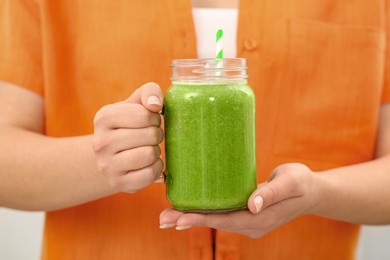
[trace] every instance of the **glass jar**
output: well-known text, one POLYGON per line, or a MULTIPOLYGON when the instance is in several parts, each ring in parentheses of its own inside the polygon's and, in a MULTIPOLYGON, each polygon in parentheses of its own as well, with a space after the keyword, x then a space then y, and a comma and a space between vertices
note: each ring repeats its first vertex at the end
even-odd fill
POLYGON ((165 98, 164 105, 165 135, 167 197, 176 210, 187 211, 210 212, 227 211, 246 208, 248 198, 257 186, 256 173, 255 142, 255 103, 253 91, 247 84, 246 66, 245 59, 233 58, 229 59, 190 59, 174 60, 172 64, 173 73, 172 84, 165 98))

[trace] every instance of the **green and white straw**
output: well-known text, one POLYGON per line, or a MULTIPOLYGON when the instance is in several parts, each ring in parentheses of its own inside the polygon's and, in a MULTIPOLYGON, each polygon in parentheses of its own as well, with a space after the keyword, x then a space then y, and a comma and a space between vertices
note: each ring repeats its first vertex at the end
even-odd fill
POLYGON ((223 34, 223 30, 219 29, 218 28, 216 35, 216 59, 222 59, 223 57, 223 37, 222 39, 223 34))

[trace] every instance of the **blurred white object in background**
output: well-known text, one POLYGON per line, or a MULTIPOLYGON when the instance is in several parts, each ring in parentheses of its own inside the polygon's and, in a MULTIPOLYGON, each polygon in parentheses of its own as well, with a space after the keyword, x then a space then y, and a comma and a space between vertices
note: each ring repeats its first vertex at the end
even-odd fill
POLYGON ((0 260, 36 260, 40 259, 40 255, 44 222, 44 213, 40 212, 26 212, 0 208, 0 260))

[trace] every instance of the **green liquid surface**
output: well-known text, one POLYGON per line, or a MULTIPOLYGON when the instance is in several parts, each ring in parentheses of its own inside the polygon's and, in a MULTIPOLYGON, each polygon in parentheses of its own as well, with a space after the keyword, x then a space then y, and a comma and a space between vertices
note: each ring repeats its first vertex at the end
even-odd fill
POLYGON ((249 86, 244 83, 237 82, 236 84, 184 84, 174 83, 165 97, 164 109, 166 154, 166 174, 167 196, 172 205, 178 210, 189 211, 220 211, 246 208, 247 200, 256 187, 255 130, 255 114, 254 95, 249 86))

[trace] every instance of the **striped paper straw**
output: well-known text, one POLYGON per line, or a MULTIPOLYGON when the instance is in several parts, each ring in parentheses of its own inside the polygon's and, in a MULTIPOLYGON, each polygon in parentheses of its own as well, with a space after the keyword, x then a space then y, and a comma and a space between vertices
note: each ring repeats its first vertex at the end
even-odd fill
POLYGON ((219 29, 218 28, 216 35, 216 58, 218 59, 222 59, 223 57, 223 41, 222 43, 223 30, 219 29))

